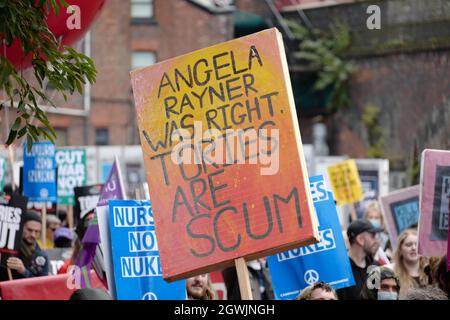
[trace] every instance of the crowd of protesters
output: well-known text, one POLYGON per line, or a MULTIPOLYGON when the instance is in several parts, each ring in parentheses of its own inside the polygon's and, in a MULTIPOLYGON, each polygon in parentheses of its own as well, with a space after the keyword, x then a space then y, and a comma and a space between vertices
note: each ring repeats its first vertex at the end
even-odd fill
MULTIPOLYGON (((411 226, 398 236, 396 248, 392 248, 378 203, 374 201, 367 206, 362 218, 351 222, 344 234, 347 241, 347 250, 351 268, 355 282, 353 286, 335 290, 328 283, 318 282, 303 289, 296 299, 301 300, 444 300, 449 299, 450 289, 450 273, 446 269, 446 257, 431 257, 419 256, 417 248, 417 226, 411 226), (391 259, 392 263, 381 263, 377 257, 381 252, 391 259)), ((58 270, 58 274, 66 273, 69 267, 75 263, 82 246, 81 242, 94 212, 87 213, 74 230, 69 229, 66 212, 60 209, 56 215, 47 215, 46 224, 46 240, 44 244, 40 237, 42 230, 41 215, 30 210, 23 217, 23 233, 18 255, 7 259, 7 268, 0 267, 0 281, 49 275, 49 261, 46 251, 57 248, 70 248, 70 254, 58 270)), ((275 297, 266 258, 247 262, 253 300, 273 300, 275 297)), ((211 300, 218 299, 218 295, 214 288, 210 274, 203 274, 186 279, 186 288, 187 298, 191 300, 211 300)), ((241 298, 236 269, 232 267, 222 270, 223 277, 228 300, 240 300, 241 298)), ((80 289, 71 296, 72 300, 87 299, 111 299, 109 295, 99 289, 80 289)))

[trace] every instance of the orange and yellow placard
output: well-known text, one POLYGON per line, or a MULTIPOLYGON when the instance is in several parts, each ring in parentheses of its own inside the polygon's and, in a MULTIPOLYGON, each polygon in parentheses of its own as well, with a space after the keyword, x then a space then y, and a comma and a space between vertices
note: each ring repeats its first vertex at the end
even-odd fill
POLYGON ((275 28, 203 49, 132 72, 132 82, 138 123, 155 223, 163 275, 166 280, 172 281, 233 264, 234 259, 242 257, 248 260, 316 242, 318 238, 317 224, 314 216, 300 134, 281 34, 275 28))
POLYGON ((357 202, 363 199, 363 192, 359 175, 357 167, 355 160, 347 160, 328 167, 328 173, 332 187, 334 197, 338 205, 348 204, 357 202))

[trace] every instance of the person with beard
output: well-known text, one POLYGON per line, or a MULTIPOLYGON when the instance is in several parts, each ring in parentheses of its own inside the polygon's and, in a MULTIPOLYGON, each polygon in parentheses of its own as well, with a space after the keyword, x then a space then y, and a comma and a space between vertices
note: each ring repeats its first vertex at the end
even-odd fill
POLYGON ((213 300, 217 297, 215 291, 213 288, 210 276, 209 274, 202 274, 186 279, 186 288, 189 301, 190 300, 213 300))
MULTIPOLYGON (((17 279, 41 276, 45 276, 48 275, 48 258, 45 252, 41 250, 37 242, 39 236, 42 228, 41 218, 38 214, 28 211, 23 217, 23 231, 21 243, 18 256, 16 257, 9 257, 7 260, 7 266, 11 271, 13 279, 17 279)), ((0 281, 5 281, 9 280, 7 269, 3 267, 0 270, 0 281)))
POLYGON ((382 228, 375 227, 371 222, 365 219, 360 219, 352 222, 347 229, 347 234, 350 246, 348 253, 350 259, 350 263, 355 282, 356 285, 336 290, 340 301, 341 300, 361 300, 360 293, 367 278, 367 270, 370 265, 378 265, 373 258, 379 247, 380 246, 378 236, 377 234, 383 230, 382 228))

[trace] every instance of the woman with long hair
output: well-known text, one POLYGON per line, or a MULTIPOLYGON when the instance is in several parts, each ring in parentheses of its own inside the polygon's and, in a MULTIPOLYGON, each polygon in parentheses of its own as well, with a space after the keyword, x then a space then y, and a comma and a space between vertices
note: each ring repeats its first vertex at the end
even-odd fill
POLYGON ((425 287, 430 284, 429 278, 429 274, 425 271, 428 270, 428 257, 418 256, 417 245, 417 231, 413 229, 405 229, 399 236, 397 242, 397 247, 394 253, 394 264, 393 268, 395 272, 399 277, 400 281, 400 296, 404 297, 410 288, 420 288, 425 287))

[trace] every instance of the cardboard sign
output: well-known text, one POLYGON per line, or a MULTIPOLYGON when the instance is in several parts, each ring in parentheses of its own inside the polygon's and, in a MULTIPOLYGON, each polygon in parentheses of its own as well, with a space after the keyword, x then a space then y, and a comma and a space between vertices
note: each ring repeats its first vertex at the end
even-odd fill
POLYGON ((12 195, 8 203, 9 204, 0 204, 0 265, 6 267, 6 260, 13 255, 17 255, 19 250, 22 236, 22 231, 23 227, 22 220, 23 215, 26 211, 27 201, 25 197, 16 195, 12 195))
POLYGON ((108 201, 111 200, 126 199, 126 197, 121 175, 119 160, 116 158, 111 168, 108 178, 103 186, 98 204, 97 204, 95 217, 90 223, 83 239, 82 238, 83 247, 80 253, 80 258, 77 262, 79 266, 85 265, 89 266, 93 262, 95 253, 97 252, 104 263, 104 270, 101 271, 106 273, 108 283, 109 291, 112 297, 116 298, 115 285, 113 280, 112 257, 109 233, 109 228, 104 231, 108 232, 102 237, 105 244, 101 246, 101 251, 97 247, 100 242, 101 237, 100 232, 100 223, 105 227, 109 227, 108 201))
POLYGON ((64 261, 70 259, 72 254, 73 250, 72 248, 55 248, 53 249, 47 250, 45 251, 49 260, 49 275, 57 275, 59 270, 64 263, 64 261))
POLYGON ((186 284, 184 280, 168 284, 162 277, 161 263, 158 251, 158 244, 156 236, 152 209, 150 201, 122 200, 109 200, 109 211, 110 231, 113 259, 116 292, 118 300, 186 300, 186 284))
POLYGON ((384 219, 393 249, 396 247, 398 235, 405 230, 417 224, 419 219, 419 206, 420 186, 416 185, 408 188, 401 189, 379 198, 384 219))
POLYGON ((357 166, 363 192, 363 199, 359 202, 355 204, 355 208, 358 218, 362 218, 367 205, 381 196, 387 195, 389 192, 389 161, 385 159, 355 159, 357 166))
POLYGON ((353 203, 360 201, 363 197, 363 192, 355 160, 347 160, 342 162, 328 167, 328 172, 333 192, 334 197, 338 205, 353 203))
POLYGON ((31 152, 28 152, 26 142, 23 147, 23 159, 24 163, 23 172, 23 194, 29 198, 29 201, 44 202, 49 201, 53 203, 57 201, 56 172, 55 147, 53 143, 49 142, 34 142, 32 146, 31 152))
POLYGON ((311 200, 304 156, 281 34, 274 28, 197 51, 132 72, 133 90, 148 182, 158 235, 164 278, 170 281, 207 272, 230 265, 239 257, 252 259, 318 241, 317 225, 312 214, 313 205, 311 200))
POLYGON ((305 287, 317 282, 323 281, 331 285, 334 289, 338 289, 354 285, 354 279, 343 237, 332 193, 326 190, 323 176, 312 176, 310 182, 312 196, 319 223, 320 242, 313 245, 298 248, 271 256, 268 259, 269 268, 276 299, 281 300, 291 300, 296 298, 305 287))
POLYGON ((418 251, 420 255, 431 256, 442 256, 447 254, 448 227, 450 206, 450 151, 436 150, 427 149, 422 152, 420 184, 420 207, 418 251))
POLYGON ((97 184, 95 185, 86 186, 80 187, 75 187, 74 190, 75 197, 74 218, 74 224, 77 225, 80 220, 89 212, 95 209, 97 205, 100 198, 100 194, 102 189, 103 184, 97 184))
POLYGON ((86 185, 87 181, 86 152, 84 149, 62 148, 57 148, 55 157, 58 168, 58 203, 70 205, 74 205, 74 188, 86 185))

